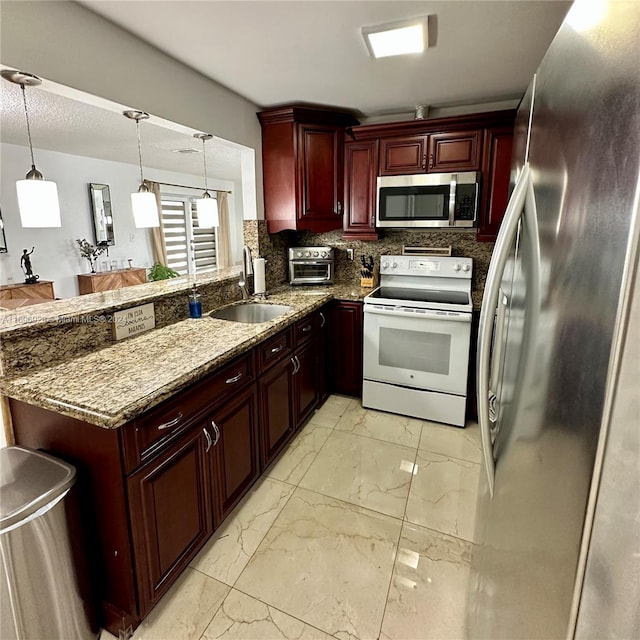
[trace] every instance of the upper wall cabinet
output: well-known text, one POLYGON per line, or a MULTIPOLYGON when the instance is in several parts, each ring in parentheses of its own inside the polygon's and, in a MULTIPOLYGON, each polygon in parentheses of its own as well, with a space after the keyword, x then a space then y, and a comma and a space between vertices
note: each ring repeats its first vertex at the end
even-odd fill
POLYGON ((385 176, 424 173, 427 167, 428 136, 421 135, 381 138, 380 145, 380 157, 379 176, 385 176))
POLYGON ((384 138, 380 142, 380 157, 379 176, 416 174, 428 172, 470 171, 480 169, 480 155, 482 132, 478 130, 466 132, 442 132, 429 135, 418 135, 384 138))
POLYGON ((429 137, 429 147, 428 170, 430 172, 471 171, 480 169, 481 130, 476 131, 443 133, 435 133, 429 137))
POLYGON ((360 142, 349 142, 345 144, 345 169, 344 188, 345 192, 344 233, 343 238, 349 240, 378 240, 378 235, 375 230, 376 186, 378 159, 378 140, 367 140, 360 142))
POLYGON ((262 143, 265 214, 268 231, 274 233, 283 230, 302 230, 321 232, 343 228, 343 152, 345 127, 357 124, 357 120, 349 113, 308 107, 288 106, 268 110, 258 113, 262 129, 262 143))
POLYGON ((444 118, 363 125, 349 129, 345 147, 346 169, 345 198, 347 205, 345 220, 345 238, 376 239, 374 219, 376 196, 376 175, 367 171, 366 162, 371 163, 373 171, 377 167, 377 176, 478 171, 481 175, 480 205, 477 224, 477 240, 482 241, 494 241, 507 205, 515 109, 444 118))

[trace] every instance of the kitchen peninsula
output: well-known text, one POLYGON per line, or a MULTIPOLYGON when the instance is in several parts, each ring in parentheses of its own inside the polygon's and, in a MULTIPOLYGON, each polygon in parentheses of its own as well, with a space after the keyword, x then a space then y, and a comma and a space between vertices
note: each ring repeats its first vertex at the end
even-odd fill
MULTIPOLYGON (((303 291, 285 287, 270 296, 268 302, 289 305, 292 311, 266 323, 250 324, 205 318, 168 322, 171 305, 165 297, 184 299, 186 283, 173 283, 180 291, 167 293, 168 283, 156 288, 163 294, 155 300, 164 326, 115 344, 104 341, 93 351, 79 354, 78 347, 92 323, 61 323, 63 316, 40 315, 38 323, 2 327, 2 342, 10 347, 13 337, 24 346, 29 332, 44 338, 49 331, 68 338, 72 346, 56 350, 61 359, 42 365, 38 353, 24 352, 21 360, 5 362, 12 374, 1 381, 1 391, 8 396, 17 444, 44 449, 77 466, 85 532, 92 544, 88 548, 99 587, 103 625, 113 633, 139 624, 263 471, 328 394, 324 364, 331 360, 326 338, 340 298, 355 304, 366 292, 347 285, 303 291)), ((210 299, 223 299, 221 292, 237 295, 237 274, 233 271, 213 282, 198 284, 210 299)), ((81 297, 90 303, 83 313, 99 317, 127 305, 113 293, 101 307, 96 294, 81 297)), ((128 289, 127 306, 150 300, 149 284, 128 289)), ((63 306, 68 314, 77 300, 63 306)))

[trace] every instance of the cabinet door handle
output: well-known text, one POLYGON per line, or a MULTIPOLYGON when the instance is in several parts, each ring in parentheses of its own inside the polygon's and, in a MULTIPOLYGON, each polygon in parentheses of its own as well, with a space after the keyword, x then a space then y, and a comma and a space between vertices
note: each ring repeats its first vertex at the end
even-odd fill
POLYGON ((292 375, 296 375, 298 371, 298 361, 296 356, 293 356, 291 359, 291 364, 292 362, 294 368, 292 374, 292 375))
POLYGON ((433 168, 434 164, 434 155, 432 154, 430 154, 429 167, 430 169, 433 168))
POLYGON ((208 453, 211 448, 213 444, 211 437, 208 431, 203 426, 203 432, 205 436, 207 442, 207 446, 204 453, 208 453))
POLYGON ((299 360, 298 356, 294 356, 297 366, 296 374, 297 373, 299 372, 301 368, 301 364, 299 360))
POLYGON ((426 154, 423 155, 422 164, 422 168, 425 169, 426 167, 426 154))
POLYGON ((157 428, 159 430, 163 430, 171 428, 177 425, 182 420, 183 416, 182 412, 179 412, 177 416, 173 419, 165 423, 160 424, 157 428))
POLYGON ((308 325, 302 328, 302 332, 306 333, 307 332, 311 331, 313 325, 309 324, 308 325))
POLYGON ((278 353, 284 349, 284 346, 282 345, 278 345, 278 346, 271 349, 271 353, 273 354, 278 353))
POLYGON ((321 312, 319 313, 321 320, 320 328, 322 328, 324 327, 326 323, 326 319, 323 313, 321 312))
POLYGON ((213 441, 213 446, 217 445, 221 435, 219 429, 214 420, 211 420, 211 425, 214 431, 215 435, 215 437, 213 441))
POLYGON ((341 215, 342 213, 342 204, 339 200, 337 203, 337 215, 341 215))
POLYGON ((226 384, 232 384, 236 382, 242 378, 243 374, 242 372, 239 372, 237 375, 230 378, 226 380, 226 384))

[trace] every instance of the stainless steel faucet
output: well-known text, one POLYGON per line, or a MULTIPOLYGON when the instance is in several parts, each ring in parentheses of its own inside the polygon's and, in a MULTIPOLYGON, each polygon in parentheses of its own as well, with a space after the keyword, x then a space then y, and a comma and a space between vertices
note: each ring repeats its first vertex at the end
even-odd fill
POLYGON ((242 251, 242 273, 239 282, 239 286, 241 290, 243 300, 249 300, 250 296, 247 287, 247 277, 253 274, 251 251, 249 247, 245 245, 242 251))

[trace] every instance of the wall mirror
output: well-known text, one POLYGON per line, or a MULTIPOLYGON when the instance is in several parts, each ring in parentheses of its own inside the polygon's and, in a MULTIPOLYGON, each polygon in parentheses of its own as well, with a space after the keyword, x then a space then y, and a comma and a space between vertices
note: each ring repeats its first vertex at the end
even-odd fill
POLYGON ((109 185, 94 183, 89 183, 89 189, 90 201, 95 240, 96 246, 114 246, 113 215, 109 185))
POLYGON ((0 212, 0 253, 7 253, 7 248, 4 224, 1 211, 0 212))

